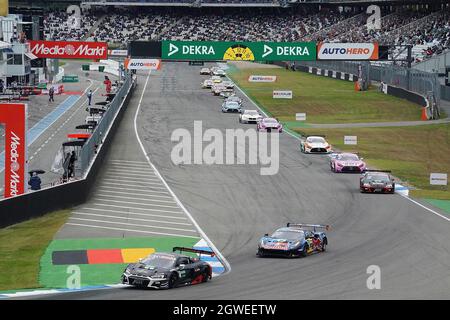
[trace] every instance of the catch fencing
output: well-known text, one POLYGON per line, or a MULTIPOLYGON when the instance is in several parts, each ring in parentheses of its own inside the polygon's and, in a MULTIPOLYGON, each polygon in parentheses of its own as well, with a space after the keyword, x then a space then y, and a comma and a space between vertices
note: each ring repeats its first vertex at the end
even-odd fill
POLYGON ((382 82, 386 84, 407 90, 421 95, 425 97, 433 96, 438 106, 440 105, 441 93, 441 85, 437 74, 414 69, 410 69, 403 67, 391 65, 374 65, 367 61, 361 62, 339 61, 306 61, 304 62, 297 62, 297 65, 331 70, 353 74, 361 78, 368 83, 371 81, 382 82))
POLYGON ((133 83, 131 76, 127 76, 124 80, 123 84, 118 89, 113 99, 109 105, 107 111, 103 115, 91 136, 83 146, 80 153, 81 167, 82 177, 86 174, 90 165, 103 141, 104 138, 115 119, 121 106, 129 92, 133 83))

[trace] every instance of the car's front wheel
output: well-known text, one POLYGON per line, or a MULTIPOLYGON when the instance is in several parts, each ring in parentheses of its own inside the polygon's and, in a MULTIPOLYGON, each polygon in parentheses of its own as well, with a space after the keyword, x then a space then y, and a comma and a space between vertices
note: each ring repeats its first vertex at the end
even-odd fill
POLYGON ((178 279, 178 275, 176 273, 172 273, 169 278, 168 281, 168 288, 170 289, 175 287, 176 285, 176 283, 178 279))
POLYGON ((308 251, 309 247, 306 243, 305 246, 304 245, 302 252, 301 250, 301 255, 302 257, 306 257, 308 255, 308 251))

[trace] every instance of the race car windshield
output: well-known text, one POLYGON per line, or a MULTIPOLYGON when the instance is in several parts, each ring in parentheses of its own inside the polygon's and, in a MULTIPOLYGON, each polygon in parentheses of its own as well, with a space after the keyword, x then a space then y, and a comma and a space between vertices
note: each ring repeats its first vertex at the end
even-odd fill
POLYGON ((230 106, 233 107, 238 107, 239 106, 237 102, 231 101, 227 103, 227 106, 230 107, 230 106))
POLYGON ((254 111, 245 111, 245 114, 252 115, 258 115, 258 112, 254 111))
POLYGON ((368 178, 369 180, 373 180, 386 182, 390 181, 389 177, 385 175, 369 175, 368 178))
POLYGON ((265 119, 264 122, 269 123, 276 123, 278 122, 274 119, 265 119))
POLYGON ((343 155, 339 158, 340 160, 349 161, 357 161, 359 160, 358 156, 350 154, 346 154, 348 155, 343 155))
POLYGON ((141 263, 145 264, 145 265, 157 268, 171 268, 175 263, 175 257, 167 255, 160 255, 154 254, 142 260, 141 263))
POLYGON ((308 142, 315 143, 324 143, 325 140, 322 138, 318 137, 314 137, 312 138, 308 138, 308 142))
POLYGON ((304 234, 302 231, 277 231, 273 233, 271 237, 273 238, 291 240, 297 240, 305 235, 304 234))

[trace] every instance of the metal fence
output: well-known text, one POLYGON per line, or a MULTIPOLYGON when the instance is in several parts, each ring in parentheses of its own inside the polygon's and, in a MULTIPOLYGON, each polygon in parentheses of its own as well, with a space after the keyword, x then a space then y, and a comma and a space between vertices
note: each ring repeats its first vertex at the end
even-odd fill
POLYGON ((133 83, 131 75, 127 75, 121 85, 117 90, 115 96, 109 105, 108 109, 103 115, 91 136, 83 146, 80 153, 81 165, 81 171, 83 177, 86 174, 88 169, 96 154, 98 149, 101 145, 105 136, 112 125, 115 118, 123 104, 128 93, 133 83))
POLYGON ((304 62, 299 62, 298 65, 300 65, 349 73, 359 76, 361 71, 365 81, 372 81, 383 82, 389 85, 395 86, 421 95, 427 97, 432 92, 439 106, 441 96, 440 92, 441 88, 438 76, 437 74, 398 66, 390 65, 373 65, 369 62, 329 61, 308 61, 304 62))

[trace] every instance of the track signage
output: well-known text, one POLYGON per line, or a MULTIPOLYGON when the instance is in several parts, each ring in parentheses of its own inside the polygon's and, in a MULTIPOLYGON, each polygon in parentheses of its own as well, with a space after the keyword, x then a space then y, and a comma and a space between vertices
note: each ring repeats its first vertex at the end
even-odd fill
POLYGON ((31 52, 32 53, 39 58, 66 59, 107 59, 108 53, 108 46, 106 42, 92 42, 70 41, 35 41, 29 40, 31 52))
POLYGON ((379 60, 379 50, 378 43, 318 43, 317 56, 318 60, 379 60))
POLYGON ((316 60, 316 43, 312 42, 288 42, 284 43, 272 42, 226 42, 204 41, 162 41, 162 58, 169 60, 188 60, 192 61, 197 60, 205 61, 210 60, 216 61, 220 60, 239 61, 285 61, 316 60))

